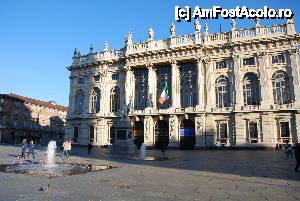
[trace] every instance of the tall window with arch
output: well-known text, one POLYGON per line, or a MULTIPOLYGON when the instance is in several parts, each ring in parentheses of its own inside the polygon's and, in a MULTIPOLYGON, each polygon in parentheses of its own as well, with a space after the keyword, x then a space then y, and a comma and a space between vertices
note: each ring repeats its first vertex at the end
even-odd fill
POLYGON ((220 76, 216 81, 216 88, 215 86, 216 94, 216 107, 220 107, 218 108, 225 107, 229 107, 230 105, 230 100, 229 87, 229 83, 228 78, 224 76, 220 76))
POLYGON ((157 79, 157 88, 156 92, 157 96, 157 107, 160 109, 166 109, 170 107, 172 98, 171 96, 172 94, 172 88, 171 81, 172 77, 171 72, 171 67, 169 66, 160 66, 162 67, 158 67, 156 71, 157 79), (168 92, 168 99, 161 104, 158 101, 158 97, 160 96, 164 89, 166 85, 167 82, 168 92))
POLYGON ((277 71, 273 74, 272 78, 273 92, 274 103, 277 104, 281 105, 282 104, 286 104, 291 102, 291 97, 290 90, 289 79, 287 73, 283 71, 277 71))
POLYGON ((260 101, 259 92, 259 83, 257 75, 253 73, 247 73, 244 75, 243 82, 243 91, 244 105, 259 105, 260 101))
POLYGON ((180 73, 180 93, 181 103, 181 107, 193 107, 195 106, 197 102, 196 92, 196 74, 195 65, 191 64, 184 64, 186 65, 182 65, 179 69, 180 73))
POLYGON ((110 112, 118 112, 120 108, 120 90, 118 86, 116 86, 112 88, 110 94, 110 112))
POLYGON ((143 110, 146 106, 147 102, 148 86, 148 71, 146 68, 143 68, 135 70, 135 95, 134 108, 138 110, 143 110))
POLYGON ((78 89, 80 90, 77 90, 75 97, 75 113, 80 114, 83 112, 84 96, 85 98, 84 91, 82 89, 78 89))
POLYGON ((101 92, 99 88, 94 88, 91 95, 91 112, 94 113, 98 113, 100 110, 100 102, 101 92))

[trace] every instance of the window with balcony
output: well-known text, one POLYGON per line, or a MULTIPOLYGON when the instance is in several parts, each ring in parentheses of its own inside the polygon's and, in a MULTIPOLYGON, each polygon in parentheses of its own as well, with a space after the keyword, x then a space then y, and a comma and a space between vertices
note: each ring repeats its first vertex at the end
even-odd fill
POLYGON ((215 86, 216 94, 216 107, 222 108, 223 107, 228 107, 230 106, 230 102, 229 85, 228 78, 224 76, 220 76, 216 81, 216 88, 215 86))
POLYGON ((280 136, 282 140, 283 143, 289 143, 290 134, 289 123, 290 122, 280 122, 280 136))
POLYGON ((162 67, 158 67, 156 72, 157 74, 157 93, 156 91, 157 97, 157 105, 159 109, 166 109, 170 107, 172 98, 171 96, 172 92, 171 81, 172 80, 171 75, 171 67, 169 66, 160 66, 162 67), (161 104, 158 102, 158 98, 161 94, 163 92, 164 88, 166 85, 167 82, 168 92, 168 96, 169 98, 161 104))
POLYGON ((255 65, 255 61, 254 57, 250 57, 252 58, 247 58, 243 59, 243 66, 251 66, 255 65))
POLYGON ((134 73, 135 73, 135 93, 134 108, 138 110, 144 110, 147 105, 148 87, 148 71, 146 68, 142 68, 140 69, 136 69, 134 73))
POLYGON ((274 103, 279 105, 286 104, 291 102, 291 96, 290 91, 289 80, 288 76, 285 72, 281 71, 278 71, 273 74, 272 79, 273 89, 273 93, 274 103))
POLYGON ((75 113, 80 114, 83 112, 84 97, 85 97, 83 90, 79 89, 76 93, 75 98, 75 113))
POLYGON ((98 113, 100 110, 100 102, 101 92, 99 88, 94 88, 91 95, 92 103, 91 112, 94 113, 98 113))
POLYGON ((120 91, 119 87, 115 86, 115 87, 111 89, 110 96, 110 112, 119 112, 120 106, 120 91))
POLYGON ((285 57, 285 55, 284 54, 280 54, 278 55, 273 55, 272 58, 272 64, 282 64, 286 62, 285 57))
POLYGON ((260 101, 259 92, 259 82, 257 77, 258 76, 253 73, 246 73, 243 80, 243 91, 244 105, 259 105, 260 101))
POLYGON ((188 65, 184 65, 179 68, 180 74, 180 93, 181 103, 181 107, 194 107, 197 103, 197 99, 196 92, 197 94, 196 85, 196 73, 195 66, 191 64, 190 65, 186 64, 188 65))
POLYGON ((216 62, 216 69, 222 69, 227 68, 227 64, 226 60, 224 60, 216 62))

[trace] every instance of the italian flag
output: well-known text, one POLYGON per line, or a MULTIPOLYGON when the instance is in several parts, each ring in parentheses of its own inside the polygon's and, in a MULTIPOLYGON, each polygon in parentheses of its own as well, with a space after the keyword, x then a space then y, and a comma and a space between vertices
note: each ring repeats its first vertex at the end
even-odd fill
POLYGON ((163 90, 159 98, 158 97, 158 101, 161 105, 162 104, 169 98, 168 93, 168 89, 167 82, 165 82, 165 85, 163 90))

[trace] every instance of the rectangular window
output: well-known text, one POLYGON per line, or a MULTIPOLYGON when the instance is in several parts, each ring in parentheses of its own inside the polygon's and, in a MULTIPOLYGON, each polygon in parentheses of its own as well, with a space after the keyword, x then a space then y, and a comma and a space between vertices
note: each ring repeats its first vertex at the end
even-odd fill
POLYGON ((216 69, 220 69, 227 68, 227 65, 226 60, 221 60, 223 61, 216 62, 216 69))
POLYGON ((0 112, 4 111, 3 110, 2 106, 0 106, 0 112))
POLYGON ((2 97, 0 100, 0 103, 4 103, 4 99, 2 97))
POLYGON ((253 143, 257 143, 258 141, 258 134, 257 123, 255 122, 250 122, 249 125, 249 132, 250 142, 253 143))
POLYGON ((148 71, 146 68, 143 68, 135 70, 135 96, 134 105, 135 109, 140 110, 142 110, 146 108, 147 106, 148 88, 148 71))
POLYGON ((84 78, 78 78, 78 84, 84 84, 84 78))
POLYGON ((276 55, 272 56, 272 64, 280 64, 285 63, 285 55, 283 54, 279 54, 281 55, 276 55))
POLYGON ((78 127, 74 127, 74 142, 78 142, 78 127))
POLYGON ((284 138, 288 138, 290 137, 289 126, 289 122, 280 122, 280 132, 281 130, 280 134, 281 132, 281 137, 284 138))
POLYGON ((255 61, 253 56, 252 58, 249 58, 243 59, 243 66, 251 66, 255 65, 255 61))
POLYGON ((172 78, 171 71, 171 67, 169 66, 160 66, 162 67, 158 67, 156 71, 157 79, 156 96, 157 94, 157 107, 160 109, 166 109, 170 107, 172 98, 171 96, 172 92, 172 87, 171 82, 172 78), (162 95, 164 95, 163 100, 165 101, 159 101, 160 99, 158 98, 162 95))
POLYGON ((119 80, 119 73, 115 73, 113 74, 112 75, 112 80, 119 80))
POLYGON ((94 142, 94 126, 90 126, 90 142, 94 142))
POLYGON ((227 142, 228 135, 226 134, 228 133, 227 130, 227 123, 220 123, 219 126, 219 139, 220 143, 226 144, 227 142))

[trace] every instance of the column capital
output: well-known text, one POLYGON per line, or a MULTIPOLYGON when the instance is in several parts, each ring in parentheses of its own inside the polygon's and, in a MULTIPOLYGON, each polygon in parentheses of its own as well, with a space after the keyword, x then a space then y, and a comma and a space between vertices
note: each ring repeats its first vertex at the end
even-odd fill
POLYGON ((255 54, 257 54, 257 58, 258 56, 259 58, 267 56, 267 52, 263 51, 258 52, 255 54))
POLYGON ((124 71, 131 71, 132 69, 132 67, 128 65, 125 65, 124 67, 124 71))
POLYGON ((148 68, 148 70, 153 69, 153 65, 154 67, 153 63, 150 63, 150 62, 146 64, 146 68, 148 68))
POLYGON ((238 54, 232 54, 231 56, 233 60, 238 60, 240 57, 240 55, 238 54))
POLYGON ((169 59, 169 63, 173 66, 177 66, 178 63, 176 59, 169 59))
POLYGON ((212 59, 208 57, 204 57, 203 59, 202 57, 202 62, 205 64, 207 64, 211 62, 212 60, 212 59))
POLYGON ((300 52, 299 49, 300 48, 294 47, 296 48, 292 48, 287 51, 291 54, 298 54, 300 52))

